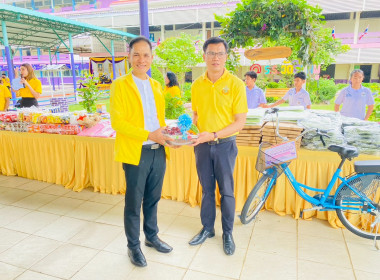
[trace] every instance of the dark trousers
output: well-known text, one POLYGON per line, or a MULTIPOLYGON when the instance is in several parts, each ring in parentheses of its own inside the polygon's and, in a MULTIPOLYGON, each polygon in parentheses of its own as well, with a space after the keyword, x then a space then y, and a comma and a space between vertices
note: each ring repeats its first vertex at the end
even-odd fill
POLYGON ((194 148, 196 160, 197 171, 202 187, 201 219, 203 227, 210 231, 214 229, 216 210, 215 198, 216 180, 218 184, 221 197, 222 228, 224 233, 228 234, 232 233, 234 221, 235 209, 234 184, 233 175, 234 168, 238 151, 235 140, 227 142, 214 145, 210 145, 207 143, 203 143, 198 145, 194 148))
POLYGON ((140 246, 139 236, 140 234, 140 212, 142 204, 144 218, 143 227, 146 238, 150 240, 157 238, 157 234, 159 230, 157 224, 157 206, 160 199, 166 166, 165 148, 161 147, 154 150, 142 149, 141 157, 139 165, 132 165, 123 163, 123 168, 125 173, 127 188, 126 186, 124 217, 124 226, 129 248, 134 250, 140 246))
POLYGON ((20 107, 22 108, 36 106, 34 107, 39 107, 38 102, 36 98, 27 98, 23 97, 20 102, 20 107))

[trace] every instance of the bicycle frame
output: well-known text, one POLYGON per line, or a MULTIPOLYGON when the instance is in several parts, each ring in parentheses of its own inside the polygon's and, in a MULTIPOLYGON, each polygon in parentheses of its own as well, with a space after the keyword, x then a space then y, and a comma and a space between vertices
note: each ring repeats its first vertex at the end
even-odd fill
MULTIPOLYGON (((305 200, 314 205, 324 207, 319 211, 328 211, 337 209, 354 210, 359 210, 360 208, 353 207, 351 203, 352 207, 343 206, 339 206, 335 205, 336 195, 337 191, 334 196, 330 196, 331 191, 338 179, 343 183, 343 186, 346 186, 358 196, 368 203, 369 208, 376 209, 376 206, 363 194, 359 191, 348 184, 346 179, 340 176, 341 170, 344 160, 342 162, 333 175, 326 189, 321 189, 313 188, 298 182, 289 168, 288 169, 287 163, 279 164, 283 169, 286 176, 289 180, 296 192, 305 200), (307 194, 302 188, 313 191, 321 193, 322 195, 320 199, 318 199, 307 194)), ((356 177, 360 177, 366 175, 378 175, 378 173, 367 173, 363 174, 359 174, 353 175, 356 177)), ((271 167, 272 170, 279 167, 271 167)), ((269 174, 272 172, 268 172, 269 174)))

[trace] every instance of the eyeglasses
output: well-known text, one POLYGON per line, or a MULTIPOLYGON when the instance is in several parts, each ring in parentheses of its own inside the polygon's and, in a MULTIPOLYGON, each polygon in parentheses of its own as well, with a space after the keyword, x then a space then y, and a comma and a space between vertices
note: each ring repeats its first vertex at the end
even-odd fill
POLYGON ((216 57, 221 58, 225 55, 227 54, 224 52, 217 52, 219 53, 212 52, 208 52, 207 51, 206 56, 213 58, 216 57))

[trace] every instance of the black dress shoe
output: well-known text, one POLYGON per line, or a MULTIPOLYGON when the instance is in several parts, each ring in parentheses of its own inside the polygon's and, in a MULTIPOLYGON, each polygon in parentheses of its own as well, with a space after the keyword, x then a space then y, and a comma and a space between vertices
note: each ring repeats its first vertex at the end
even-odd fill
POLYGON ((235 245, 232 234, 223 234, 222 239, 223 237, 223 248, 226 255, 233 255, 235 251, 235 245))
POLYGON ((203 243, 207 238, 211 238, 215 236, 215 231, 209 231, 204 228, 202 228, 202 230, 190 240, 189 244, 192 245, 198 245, 203 243))
POLYGON ((173 249, 172 247, 163 241, 161 240, 157 237, 157 238, 152 241, 151 241, 147 239, 145 240, 145 244, 146 246, 155 248, 158 252, 167 253, 171 252, 173 249))
POLYGON ((138 249, 128 249, 128 255, 132 264, 133 264, 139 267, 143 267, 147 266, 147 263, 145 258, 140 248, 136 248, 138 249))

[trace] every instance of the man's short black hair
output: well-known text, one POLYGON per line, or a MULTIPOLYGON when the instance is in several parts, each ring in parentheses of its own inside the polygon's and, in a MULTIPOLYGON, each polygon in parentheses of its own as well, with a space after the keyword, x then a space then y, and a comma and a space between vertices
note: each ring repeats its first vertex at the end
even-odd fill
POLYGON ((223 39, 219 37, 211 37, 205 41, 203 45, 203 51, 206 52, 208 45, 212 44, 216 44, 223 43, 224 47, 225 45, 226 52, 228 52, 228 47, 227 42, 223 39))
POLYGON ((250 71, 246 72, 244 76, 248 76, 253 79, 257 79, 257 73, 254 71, 250 71))
POLYGON ((299 78, 303 80, 306 80, 306 76, 305 72, 299 72, 294 75, 294 79, 297 78, 299 78))
POLYGON ((146 42, 149 46, 152 51, 152 45, 150 41, 150 40, 143 36, 138 36, 140 37, 137 37, 131 40, 129 44, 129 51, 131 51, 133 47, 133 45, 141 41, 142 41, 146 42))

